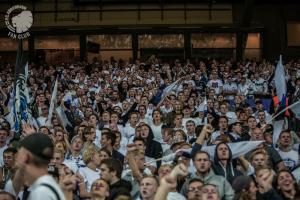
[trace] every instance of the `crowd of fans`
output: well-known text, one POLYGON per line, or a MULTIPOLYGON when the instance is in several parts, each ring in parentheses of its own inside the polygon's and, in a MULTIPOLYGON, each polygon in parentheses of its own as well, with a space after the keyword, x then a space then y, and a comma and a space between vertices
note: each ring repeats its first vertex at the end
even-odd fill
MULTIPOLYGON (((270 199, 300 199, 299 183, 300 179, 299 159, 300 123, 293 112, 288 110, 277 117, 285 121, 280 130, 278 141, 273 141, 274 126, 272 117, 283 107, 277 97, 273 78, 276 64, 265 60, 240 62, 216 60, 204 60, 196 64, 177 60, 172 63, 164 63, 153 57, 144 63, 138 60, 134 63, 128 63, 122 60, 98 61, 91 63, 78 63, 55 65, 30 65, 27 83, 30 97, 29 105, 33 120, 29 123, 22 123, 21 131, 16 132, 8 116, 13 107, 13 87, 14 83, 13 66, 8 64, 1 67, 0 93, 0 122, 0 183, 1 189, 0 196, 9 199, 26 199, 30 192, 30 188, 34 188, 26 174, 37 173, 38 161, 30 163, 35 167, 29 168, 24 155, 48 156, 39 141, 49 146, 45 139, 33 138, 36 131, 51 139, 54 148, 52 158, 41 163, 47 165, 48 173, 54 177, 63 192, 65 199, 151 200, 182 199, 193 200, 270 199), (236 156, 232 145, 245 142, 262 141, 253 149, 236 156), (48 119, 52 92, 56 78, 58 81, 56 103, 52 118, 48 119), (210 147, 215 147, 213 154, 205 149, 210 147), (42 148, 40 153, 37 148, 42 148)), ((292 60, 284 63, 287 83, 287 95, 286 106, 298 101, 300 97, 300 61, 292 60)), ((59 191, 54 198, 61 199, 59 191)))

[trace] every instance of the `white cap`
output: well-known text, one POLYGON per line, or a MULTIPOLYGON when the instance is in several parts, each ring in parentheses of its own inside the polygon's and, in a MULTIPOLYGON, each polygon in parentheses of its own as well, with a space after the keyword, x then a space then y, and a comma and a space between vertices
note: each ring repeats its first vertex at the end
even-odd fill
POLYGON ((64 160, 63 164, 67 167, 75 174, 77 173, 78 169, 78 167, 75 162, 68 160, 64 160))

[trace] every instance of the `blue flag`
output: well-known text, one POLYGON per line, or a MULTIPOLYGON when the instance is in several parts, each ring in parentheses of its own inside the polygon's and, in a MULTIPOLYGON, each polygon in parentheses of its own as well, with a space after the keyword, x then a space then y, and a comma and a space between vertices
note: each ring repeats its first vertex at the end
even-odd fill
POLYGON ((23 50, 23 44, 22 40, 19 40, 15 70, 14 89, 14 98, 13 109, 14 123, 13 128, 15 132, 19 133, 21 126, 22 122, 28 123, 32 123, 32 119, 31 112, 29 108, 30 99, 29 96, 29 92, 27 86, 28 68, 28 64, 25 57, 23 50))

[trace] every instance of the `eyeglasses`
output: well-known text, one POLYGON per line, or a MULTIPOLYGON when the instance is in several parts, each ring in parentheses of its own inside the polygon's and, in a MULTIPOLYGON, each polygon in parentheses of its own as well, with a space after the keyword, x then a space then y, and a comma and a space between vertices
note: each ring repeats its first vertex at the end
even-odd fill
POLYGON ((190 188, 189 187, 188 192, 196 192, 199 191, 197 192, 201 191, 201 188, 203 187, 198 187, 194 188, 190 188))

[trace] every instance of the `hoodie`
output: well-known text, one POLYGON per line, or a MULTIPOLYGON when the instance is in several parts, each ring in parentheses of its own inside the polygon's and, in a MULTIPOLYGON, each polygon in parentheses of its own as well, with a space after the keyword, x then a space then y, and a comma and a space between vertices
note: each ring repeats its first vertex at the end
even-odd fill
POLYGON ((232 153, 230 147, 225 143, 222 142, 218 144, 215 149, 214 161, 212 164, 212 168, 217 176, 218 175, 225 177, 224 178, 230 183, 232 183, 234 179, 238 176, 244 175, 240 172, 240 171, 236 169, 234 162, 232 159, 232 153), (219 159, 218 155, 217 150, 221 144, 225 144, 228 148, 229 152, 229 160, 227 165, 225 166, 223 165, 219 159))
MULTIPOLYGON (((150 126, 147 125, 147 126, 149 130, 149 134, 146 140, 146 146, 145 155, 152 158, 157 159, 162 157, 163 153, 162 147, 160 143, 154 140, 154 135, 152 130, 150 126)), ((159 168, 161 164, 161 161, 158 161, 157 164, 157 168, 159 168)))

